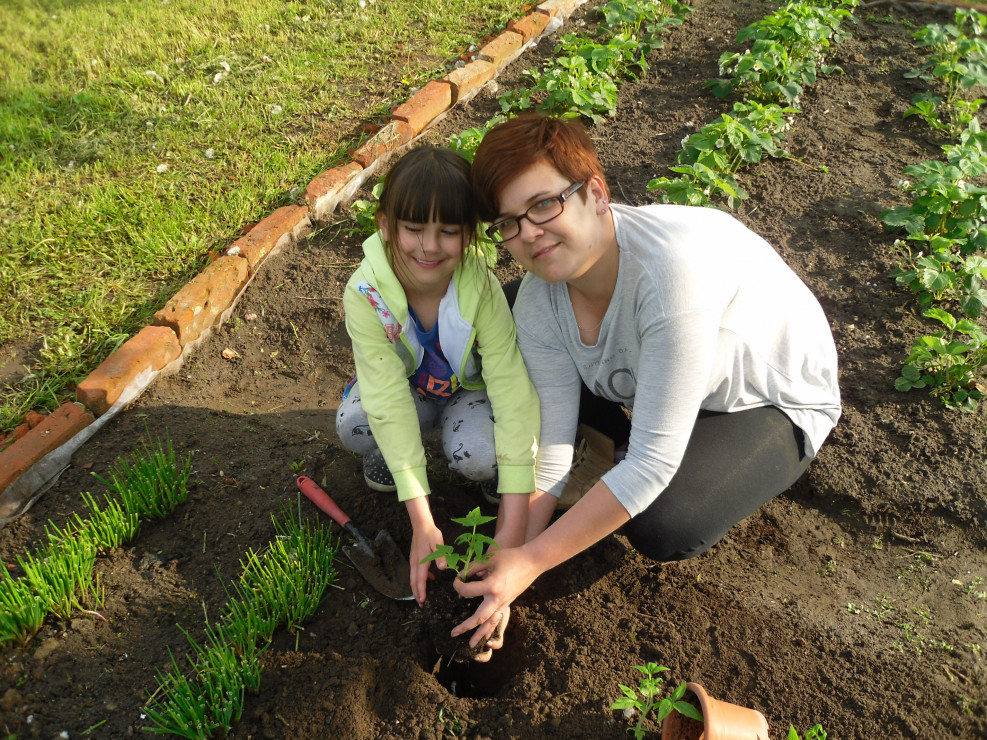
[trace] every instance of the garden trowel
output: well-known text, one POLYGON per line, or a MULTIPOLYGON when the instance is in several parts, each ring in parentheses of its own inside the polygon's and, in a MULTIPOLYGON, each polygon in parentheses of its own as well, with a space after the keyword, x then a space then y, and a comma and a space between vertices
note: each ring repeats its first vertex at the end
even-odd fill
POLYGON ((402 553, 388 532, 382 528, 372 543, 364 536, 349 517, 321 487, 308 477, 298 476, 296 483, 301 492, 319 508, 354 537, 356 545, 342 547, 343 552, 369 583, 385 596, 399 600, 410 600, 414 598, 411 590, 409 561, 402 553))

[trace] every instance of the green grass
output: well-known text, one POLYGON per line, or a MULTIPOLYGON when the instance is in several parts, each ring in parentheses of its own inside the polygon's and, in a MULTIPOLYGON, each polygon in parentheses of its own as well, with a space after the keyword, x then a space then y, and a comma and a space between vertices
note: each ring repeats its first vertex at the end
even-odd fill
POLYGON ((18 349, 26 366, 0 376, 13 381, 0 392, 0 431, 13 427, 28 409, 55 409, 69 387, 150 320, 150 316, 203 265, 207 251, 228 246, 242 228, 286 204, 320 171, 348 160, 348 151, 358 143, 361 124, 385 115, 415 87, 446 72, 448 61, 474 40, 524 13, 517 0, 246 0, 232 5, 212 0, 107 0, 95 4, 64 0, 7 0, 0 8, 0 341, 0 366, 18 349))

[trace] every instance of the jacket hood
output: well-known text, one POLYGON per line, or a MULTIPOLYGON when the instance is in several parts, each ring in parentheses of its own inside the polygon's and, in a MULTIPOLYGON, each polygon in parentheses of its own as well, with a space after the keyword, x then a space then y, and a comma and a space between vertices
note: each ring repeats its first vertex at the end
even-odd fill
POLYGON ((361 269, 365 277, 383 296, 389 309, 396 319, 403 325, 408 317, 407 299, 403 288, 388 260, 380 231, 378 231, 364 241, 363 248, 365 257, 361 269))

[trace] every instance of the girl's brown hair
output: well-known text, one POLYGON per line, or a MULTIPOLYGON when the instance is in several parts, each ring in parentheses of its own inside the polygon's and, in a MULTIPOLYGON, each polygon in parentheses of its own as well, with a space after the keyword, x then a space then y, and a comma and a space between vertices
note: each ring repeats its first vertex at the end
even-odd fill
POLYGON ((397 224, 399 220, 415 223, 425 223, 434 220, 444 224, 462 226, 464 234, 464 248, 476 241, 478 218, 471 192, 469 162, 459 154, 449 149, 430 146, 423 146, 411 150, 402 156, 385 176, 378 206, 390 234, 397 234, 397 224))
MULTIPOLYGON (((472 166, 472 180, 479 217, 489 223, 500 215, 499 200, 503 191, 511 181, 541 162, 546 162, 572 182, 584 182, 597 175, 602 180, 609 200, 610 194, 603 170, 591 141, 583 126, 574 119, 563 120, 536 113, 525 113, 496 126, 487 133, 478 147, 472 166)), ((585 190, 580 190, 577 196, 585 200, 585 190)))

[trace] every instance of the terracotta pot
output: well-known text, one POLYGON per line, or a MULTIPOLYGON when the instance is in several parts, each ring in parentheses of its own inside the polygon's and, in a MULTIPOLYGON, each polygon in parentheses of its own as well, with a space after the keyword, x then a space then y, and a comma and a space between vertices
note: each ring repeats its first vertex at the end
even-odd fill
POLYGON ((758 711, 714 699, 708 695, 701 685, 689 682, 683 700, 698 706, 703 714, 704 722, 699 722, 673 711, 662 723, 662 740, 769 740, 768 727, 765 717, 758 711))

